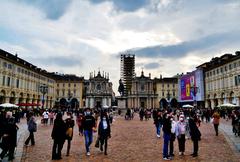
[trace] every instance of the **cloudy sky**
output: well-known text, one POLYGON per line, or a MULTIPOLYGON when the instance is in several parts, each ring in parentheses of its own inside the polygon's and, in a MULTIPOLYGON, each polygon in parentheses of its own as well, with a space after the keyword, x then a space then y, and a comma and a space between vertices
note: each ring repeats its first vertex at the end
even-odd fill
POLYGON ((113 83, 115 92, 120 76, 120 62, 119 53, 129 51, 136 55, 136 73, 140 76, 140 71, 144 69, 145 74, 151 73, 153 77, 159 77, 161 73, 165 77, 169 77, 175 74, 194 70, 196 66, 224 53, 234 53, 239 50, 240 40, 240 1, 238 0, 0 0, 1 11, 0 18, 0 48, 14 54, 17 53, 22 58, 38 66, 51 72, 69 73, 83 76, 88 80, 89 72, 100 69, 110 73, 110 78, 113 83))

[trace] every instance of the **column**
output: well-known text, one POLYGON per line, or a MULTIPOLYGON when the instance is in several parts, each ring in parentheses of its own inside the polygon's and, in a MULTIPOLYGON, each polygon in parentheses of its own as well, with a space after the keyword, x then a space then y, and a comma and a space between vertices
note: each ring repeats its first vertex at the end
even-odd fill
POLYGON ((89 107, 89 100, 90 99, 86 98, 85 105, 87 107, 89 107))
POLYGON ((5 99, 4 103, 9 103, 10 101, 10 97, 6 96, 5 95, 5 99))
POLYGON ((109 97, 108 100, 108 106, 111 106, 111 97, 109 97))

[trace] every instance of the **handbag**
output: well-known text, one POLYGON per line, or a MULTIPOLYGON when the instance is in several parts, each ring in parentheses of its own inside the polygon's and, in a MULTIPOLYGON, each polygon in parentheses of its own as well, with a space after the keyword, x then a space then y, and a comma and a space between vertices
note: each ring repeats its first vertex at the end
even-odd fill
POLYGON ((73 133, 73 129, 70 127, 69 127, 66 132, 67 137, 72 137, 73 133))
POLYGON ((95 146, 97 148, 99 148, 99 142, 100 144, 99 138, 99 136, 96 141, 95 146))

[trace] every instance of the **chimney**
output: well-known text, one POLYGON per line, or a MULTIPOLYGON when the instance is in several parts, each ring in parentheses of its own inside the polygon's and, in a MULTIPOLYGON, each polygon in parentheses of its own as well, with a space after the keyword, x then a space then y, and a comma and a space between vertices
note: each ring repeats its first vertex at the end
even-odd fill
POLYGON ((149 77, 151 80, 151 73, 149 73, 149 77))

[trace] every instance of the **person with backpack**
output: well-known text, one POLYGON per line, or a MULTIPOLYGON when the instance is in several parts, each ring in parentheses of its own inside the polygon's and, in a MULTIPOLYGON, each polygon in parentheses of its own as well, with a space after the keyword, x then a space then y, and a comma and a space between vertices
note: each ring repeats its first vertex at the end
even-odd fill
POLYGON ((37 130, 37 124, 34 117, 32 112, 29 113, 29 118, 27 124, 28 126, 29 136, 26 140, 25 142, 25 146, 27 146, 29 143, 31 139, 31 144, 32 146, 35 145, 34 132, 38 131, 37 130))

